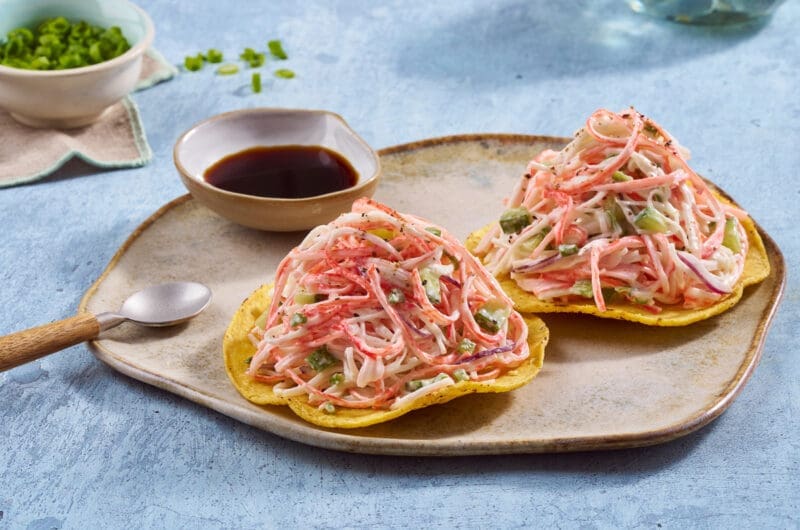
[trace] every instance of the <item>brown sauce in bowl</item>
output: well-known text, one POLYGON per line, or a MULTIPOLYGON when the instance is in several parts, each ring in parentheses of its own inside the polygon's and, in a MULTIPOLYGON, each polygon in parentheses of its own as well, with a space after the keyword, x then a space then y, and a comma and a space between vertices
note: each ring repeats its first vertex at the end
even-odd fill
POLYGON ((204 178, 209 184, 227 191, 255 196, 288 199, 310 197, 347 189, 355 185, 358 179, 358 174, 349 162, 338 153, 320 146, 284 145, 285 146, 254 147, 222 158, 207 169, 204 174, 204 178))

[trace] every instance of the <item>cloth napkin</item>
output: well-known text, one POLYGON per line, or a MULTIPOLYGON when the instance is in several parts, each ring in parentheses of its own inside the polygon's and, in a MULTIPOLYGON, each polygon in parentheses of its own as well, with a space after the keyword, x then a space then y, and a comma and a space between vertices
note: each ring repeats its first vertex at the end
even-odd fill
MULTIPOLYGON (((86 127, 64 130, 32 128, 18 123, 5 111, 0 109, 0 188, 38 180, 56 171, 72 158, 77 157, 90 164, 100 168, 140 167, 148 163, 153 156, 136 105, 129 96, 108 109, 98 121, 86 127)), ((177 74, 177 69, 155 50, 150 48, 143 58, 142 72, 136 90, 146 89, 177 74)))

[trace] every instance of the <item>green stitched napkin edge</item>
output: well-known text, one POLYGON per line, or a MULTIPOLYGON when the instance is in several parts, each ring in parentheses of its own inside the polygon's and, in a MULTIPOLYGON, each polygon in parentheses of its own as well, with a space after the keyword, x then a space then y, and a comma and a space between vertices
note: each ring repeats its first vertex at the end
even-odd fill
POLYGON ((161 82, 166 81, 174 77, 178 74, 178 69, 171 63, 159 52, 154 48, 150 47, 146 52, 149 57, 159 63, 162 69, 145 79, 141 79, 134 88, 134 91, 137 91, 149 88, 161 82))
POLYGON ((41 171, 34 174, 0 182, 0 188, 3 188, 39 180, 55 172, 70 160, 75 157, 93 166, 103 169, 110 169, 142 167, 152 160, 153 154, 146 137, 144 127, 139 115, 138 107, 130 97, 126 96, 121 102, 127 113, 131 126, 135 144, 139 154, 138 158, 115 161, 99 161, 76 150, 72 150, 66 153, 47 169, 41 171))

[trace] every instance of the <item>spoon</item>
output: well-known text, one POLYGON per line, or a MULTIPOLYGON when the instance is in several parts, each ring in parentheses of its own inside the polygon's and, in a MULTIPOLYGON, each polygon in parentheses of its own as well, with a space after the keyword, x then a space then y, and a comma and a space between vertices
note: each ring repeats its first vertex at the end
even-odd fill
POLYGON ((76 344, 97 338, 100 332, 114 327, 126 321, 145 326, 157 327, 170 326, 185 322, 198 314, 207 307, 211 299, 211 290, 204 285, 192 282, 175 282, 150 286, 135 293, 125 300, 118 312, 106 312, 96 315, 84 313, 59 321, 0 337, 0 371, 4 371, 76 344))

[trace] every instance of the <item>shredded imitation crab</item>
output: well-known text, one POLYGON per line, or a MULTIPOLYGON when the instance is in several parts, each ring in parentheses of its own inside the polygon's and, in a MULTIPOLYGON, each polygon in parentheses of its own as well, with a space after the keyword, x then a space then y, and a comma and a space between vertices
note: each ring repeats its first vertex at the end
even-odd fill
POLYGON ((494 379, 517 367, 529 356, 526 326, 497 282, 462 245, 442 228, 410 215, 404 215, 370 199, 358 199, 350 212, 330 223, 313 229, 299 246, 292 250, 277 268, 273 297, 269 309, 259 318, 249 336, 257 349, 246 372, 257 380, 273 385, 273 393, 286 397, 303 396, 326 412, 335 412, 335 407, 390 409, 463 380, 482 381, 494 379))
POLYGON ((719 200, 706 183, 686 164, 690 154, 667 131, 632 108, 619 114, 601 109, 592 114, 570 143, 559 152, 547 150, 536 156, 511 194, 499 223, 495 222, 475 249, 494 276, 509 274, 520 287, 540 299, 560 303, 591 299, 601 312, 609 301, 637 304, 656 314, 665 305, 689 308, 710 306, 731 292, 742 273, 748 248, 747 236, 739 220, 748 214, 719 200))

